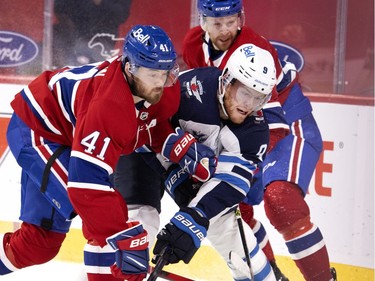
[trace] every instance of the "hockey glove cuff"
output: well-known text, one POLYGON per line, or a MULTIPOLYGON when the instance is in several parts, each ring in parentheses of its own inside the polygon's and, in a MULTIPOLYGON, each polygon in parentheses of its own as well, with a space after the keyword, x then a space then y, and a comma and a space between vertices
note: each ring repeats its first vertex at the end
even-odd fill
POLYGON ((139 222, 131 222, 131 227, 121 232, 115 234, 107 238, 107 243, 116 251, 115 253, 116 259, 115 264, 111 266, 111 272, 115 277, 133 281, 139 281, 144 279, 147 274, 149 266, 148 238, 147 233, 139 222))
POLYGON ((165 188, 168 194, 172 197, 179 207, 187 206, 190 202, 196 195, 202 183, 195 180, 191 178, 190 174, 178 165, 176 164, 171 166, 171 167, 167 172, 167 177, 164 182, 165 188))
POLYGON ((208 218, 203 217, 194 210, 190 208, 181 208, 181 211, 177 212, 168 224, 161 230, 157 236, 157 241, 155 245, 153 253, 157 256, 151 262, 156 263, 158 258, 166 247, 170 248, 170 253, 167 258, 167 264, 177 263, 182 260, 187 264, 192 258, 200 246, 202 240, 206 237, 209 224, 208 218))

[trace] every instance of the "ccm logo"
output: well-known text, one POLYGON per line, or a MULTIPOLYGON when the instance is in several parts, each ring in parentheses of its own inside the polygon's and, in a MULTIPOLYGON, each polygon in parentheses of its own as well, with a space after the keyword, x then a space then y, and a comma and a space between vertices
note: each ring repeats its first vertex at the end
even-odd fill
POLYGON ((185 226, 193 233, 195 234, 197 238, 201 241, 205 238, 204 234, 199 230, 199 228, 181 214, 177 214, 174 218, 179 221, 185 226))
POLYGON ((148 241, 147 235, 144 236, 144 237, 132 240, 130 244, 130 248, 135 248, 146 244, 148 241))
POLYGON ((189 147, 188 145, 194 140, 195 140, 193 135, 189 134, 185 134, 185 135, 174 148, 174 152, 176 156, 179 156, 182 151, 184 151, 185 148, 189 147))

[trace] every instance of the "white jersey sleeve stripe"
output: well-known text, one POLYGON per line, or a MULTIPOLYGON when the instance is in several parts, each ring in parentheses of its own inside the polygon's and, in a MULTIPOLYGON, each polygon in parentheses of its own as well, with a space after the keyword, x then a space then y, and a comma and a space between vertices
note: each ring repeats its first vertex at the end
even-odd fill
POLYGON ((54 133, 58 135, 62 135, 62 133, 55 127, 53 125, 49 120, 44 112, 35 99, 28 86, 24 88, 24 92, 27 97, 32 105, 32 106, 34 109, 41 117, 45 123, 48 128, 54 133))
POLYGON ((113 172, 113 171, 112 167, 96 158, 90 156, 81 152, 77 151, 72 151, 71 153, 71 157, 76 157, 86 161, 94 164, 102 168, 108 172, 108 174, 112 174, 113 172))
POLYGON ((73 182, 69 181, 68 184, 68 188, 78 188, 82 189, 83 188, 93 190, 105 191, 114 192, 115 190, 111 188, 111 187, 107 185, 103 185, 90 183, 77 182, 73 182))

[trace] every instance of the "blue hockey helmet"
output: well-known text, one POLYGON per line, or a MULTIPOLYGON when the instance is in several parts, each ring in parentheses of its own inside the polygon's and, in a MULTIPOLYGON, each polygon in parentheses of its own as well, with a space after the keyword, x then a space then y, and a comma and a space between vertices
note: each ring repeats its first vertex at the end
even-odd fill
POLYGON ((197 7, 199 12, 201 16, 206 17, 221 17, 233 15, 242 12, 243 5, 243 1, 241 0, 198 0, 197 3, 197 7))
POLYGON ((171 70, 176 67, 176 63, 177 55, 171 40, 169 37, 160 27, 152 25, 135 25, 128 33, 125 38, 123 49, 123 59, 127 59, 130 63, 136 66, 140 66, 153 69, 166 70, 171 70))

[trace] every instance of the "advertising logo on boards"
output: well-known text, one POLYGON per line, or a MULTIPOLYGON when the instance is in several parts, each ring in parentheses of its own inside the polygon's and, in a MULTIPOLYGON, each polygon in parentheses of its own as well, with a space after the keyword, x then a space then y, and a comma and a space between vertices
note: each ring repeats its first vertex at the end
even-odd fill
POLYGON ((39 51, 37 44, 31 39, 19 33, 13 32, 4 31, 0 31, 0 67, 10 67, 19 66, 27 63, 33 60, 37 55, 39 51))
POLYGON ((288 61, 294 64, 296 68, 299 72, 303 69, 304 65, 304 59, 302 55, 298 50, 287 44, 271 40, 270 42, 274 47, 277 50, 280 61, 288 61))

